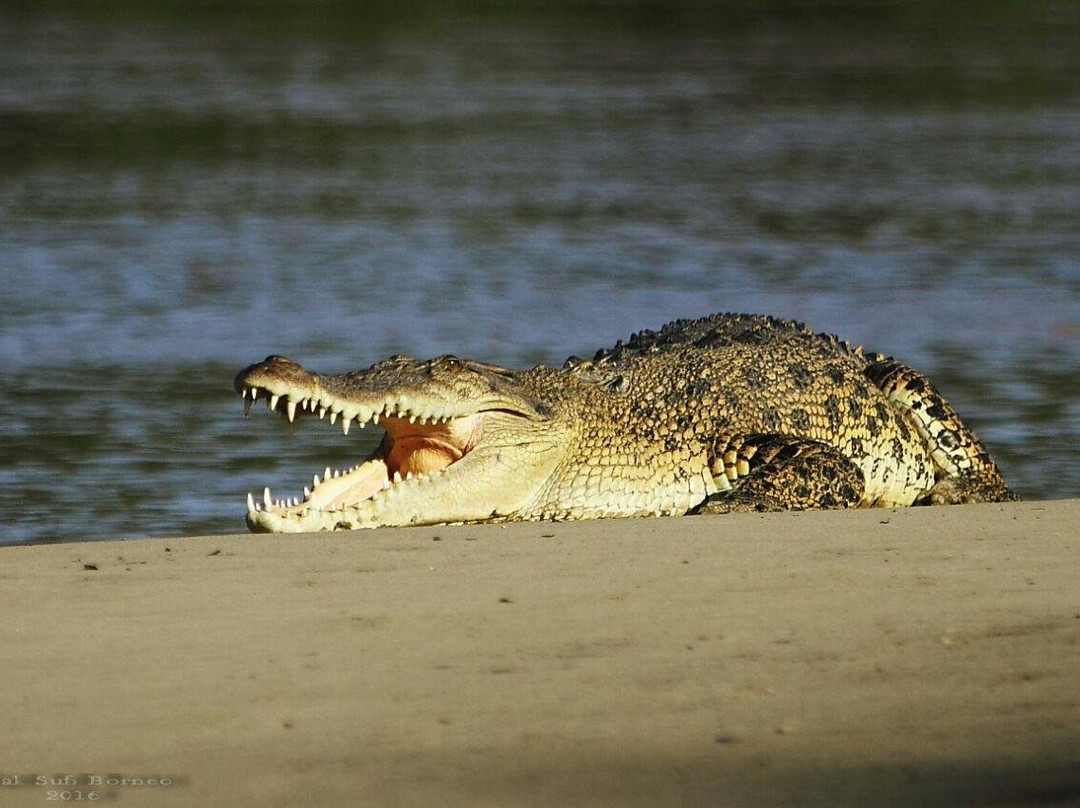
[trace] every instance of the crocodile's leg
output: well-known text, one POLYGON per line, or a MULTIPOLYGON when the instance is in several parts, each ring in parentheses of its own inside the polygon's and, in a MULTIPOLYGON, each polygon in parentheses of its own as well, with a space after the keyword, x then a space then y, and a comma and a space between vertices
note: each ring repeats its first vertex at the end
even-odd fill
POLYGON ((1020 499, 1006 485, 1001 473, 974 433, 964 425, 953 408, 921 373, 891 359, 882 358, 867 365, 865 375, 878 386, 892 403, 907 414, 928 447, 935 467, 936 482, 922 502, 932 504, 951 504, 1010 501, 1020 499))
POLYGON ((718 441, 711 456, 710 470, 720 490, 696 509, 695 513, 724 513, 744 511, 771 511, 854 507, 860 504, 865 486, 863 473, 859 467, 835 448, 820 442, 783 434, 757 434, 718 441))

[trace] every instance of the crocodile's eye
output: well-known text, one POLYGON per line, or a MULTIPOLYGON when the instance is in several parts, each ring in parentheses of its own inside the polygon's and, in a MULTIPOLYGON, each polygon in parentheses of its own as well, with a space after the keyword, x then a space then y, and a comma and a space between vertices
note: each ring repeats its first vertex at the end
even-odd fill
POLYGON ((444 369, 454 372, 460 371, 464 366, 462 362, 456 356, 450 355, 446 355, 439 360, 440 365, 444 369))

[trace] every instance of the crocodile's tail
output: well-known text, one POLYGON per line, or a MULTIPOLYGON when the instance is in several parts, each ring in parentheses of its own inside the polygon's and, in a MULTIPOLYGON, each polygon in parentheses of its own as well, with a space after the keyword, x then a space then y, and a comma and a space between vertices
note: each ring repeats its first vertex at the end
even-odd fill
POLYGON ((1006 484, 998 468, 973 431, 964 425, 956 411, 923 374, 890 358, 873 355, 864 371, 865 375, 879 387, 893 404, 905 412, 929 448, 935 468, 936 483, 922 501, 926 504, 951 504, 1012 501, 1020 499, 1006 484))

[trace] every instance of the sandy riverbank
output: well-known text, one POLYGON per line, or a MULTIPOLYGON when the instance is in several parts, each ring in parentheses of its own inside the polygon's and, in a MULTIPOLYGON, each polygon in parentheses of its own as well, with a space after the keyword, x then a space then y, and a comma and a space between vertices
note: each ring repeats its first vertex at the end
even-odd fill
POLYGON ((0 804, 41 804, 50 788, 30 784, 32 775, 57 777, 56 790, 108 792, 122 805, 859 805, 1063 805, 1080 803, 1080 500, 946 508, 390 530, 297 537, 243 535, 0 548, 0 599, 3 611, 0 804), (102 785, 86 777, 172 778, 172 785, 102 785))

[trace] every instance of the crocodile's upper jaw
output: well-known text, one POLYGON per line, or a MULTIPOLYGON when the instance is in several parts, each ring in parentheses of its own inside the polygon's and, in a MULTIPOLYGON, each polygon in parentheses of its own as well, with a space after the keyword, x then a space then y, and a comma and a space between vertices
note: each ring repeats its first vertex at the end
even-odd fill
POLYGON ((555 441, 545 440, 540 415, 525 404, 518 411, 504 398, 457 398, 453 408, 447 404, 453 397, 431 396, 408 395, 400 388, 388 390, 375 383, 369 391, 356 384, 345 393, 337 378, 311 374, 282 357, 272 357, 241 372, 234 385, 243 397, 245 413, 254 400, 262 400, 290 421, 308 412, 341 424, 347 435, 351 422, 380 424, 387 432, 378 448, 352 469, 317 474, 302 498, 273 500, 267 488, 260 500, 249 494, 246 522, 254 532, 304 532, 386 526, 499 520, 527 508, 559 459, 555 441))

